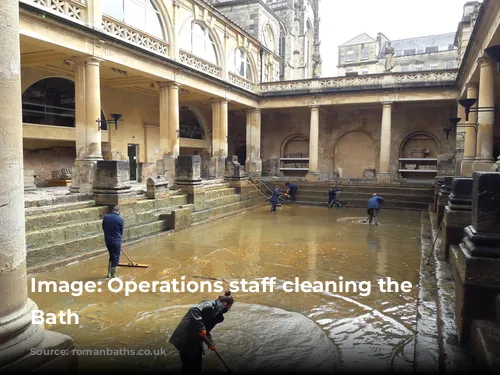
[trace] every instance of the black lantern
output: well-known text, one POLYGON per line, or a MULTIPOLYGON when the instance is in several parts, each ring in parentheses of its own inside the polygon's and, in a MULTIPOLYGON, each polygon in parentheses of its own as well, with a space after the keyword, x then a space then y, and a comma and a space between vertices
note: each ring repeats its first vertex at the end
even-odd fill
MULTIPOLYGON (((115 125, 115 130, 117 130, 119 120, 122 118, 122 114, 118 114, 114 113, 116 114, 110 114, 110 115, 112 118, 115 125)), ((109 121, 105 119, 97 119, 96 121, 98 124, 98 130, 100 131, 102 127, 102 125, 106 125, 111 121, 109 121)))
POLYGON ((450 124, 447 128, 443 128, 443 130, 446 134, 446 138, 448 139, 450 131, 455 133, 458 127, 470 127, 474 128, 476 133, 477 133, 477 124, 458 124, 461 120, 461 118, 455 117, 451 117, 453 118, 449 118, 450 124))

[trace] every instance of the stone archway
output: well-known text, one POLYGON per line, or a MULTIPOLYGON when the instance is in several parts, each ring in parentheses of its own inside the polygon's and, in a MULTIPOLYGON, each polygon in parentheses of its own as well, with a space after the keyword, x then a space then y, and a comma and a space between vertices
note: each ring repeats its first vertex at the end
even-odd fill
POLYGON ((376 154, 373 140, 367 133, 360 131, 352 131, 342 135, 335 144, 334 157, 334 169, 336 173, 339 173, 339 177, 344 178, 363 178, 364 171, 368 169, 375 169, 376 163, 376 154))

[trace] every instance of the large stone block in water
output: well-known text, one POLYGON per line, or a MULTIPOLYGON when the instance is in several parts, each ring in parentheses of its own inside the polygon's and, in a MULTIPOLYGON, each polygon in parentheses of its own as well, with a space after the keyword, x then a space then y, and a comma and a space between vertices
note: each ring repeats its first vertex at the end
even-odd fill
POLYGON ((473 177, 472 217, 472 225, 477 232, 483 232, 499 234, 500 232, 500 173, 478 172, 474 172, 473 177))

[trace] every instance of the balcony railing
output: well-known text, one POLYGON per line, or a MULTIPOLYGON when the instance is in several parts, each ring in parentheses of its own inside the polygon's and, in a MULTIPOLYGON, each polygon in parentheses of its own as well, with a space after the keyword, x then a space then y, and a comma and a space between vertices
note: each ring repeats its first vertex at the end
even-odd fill
POLYGON ((79 23, 84 24, 86 20, 87 14, 87 7, 83 0, 21 0, 21 2, 31 5, 50 12, 63 17, 79 23))
POLYGON ((260 93, 264 95, 274 95, 282 93, 287 94, 305 92, 328 92, 351 91, 412 87, 449 86, 454 85, 457 77, 458 70, 435 70, 437 71, 387 73, 381 74, 341 77, 322 78, 309 80, 272 82, 260 84, 260 93))

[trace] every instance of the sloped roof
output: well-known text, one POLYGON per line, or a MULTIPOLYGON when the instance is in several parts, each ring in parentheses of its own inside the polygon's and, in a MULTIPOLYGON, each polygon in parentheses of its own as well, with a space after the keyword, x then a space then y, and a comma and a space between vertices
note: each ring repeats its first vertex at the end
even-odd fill
POLYGON ((441 34, 428 36, 411 38, 396 40, 391 41, 392 46, 396 51, 409 49, 430 47, 444 45, 453 45, 456 32, 441 34))
POLYGON ((355 45, 358 44, 366 43, 375 42, 376 40, 365 33, 363 33, 343 44, 341 46, 355 45))

